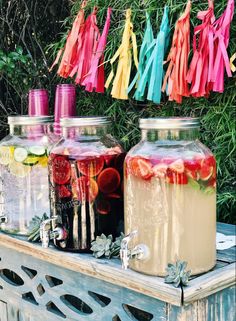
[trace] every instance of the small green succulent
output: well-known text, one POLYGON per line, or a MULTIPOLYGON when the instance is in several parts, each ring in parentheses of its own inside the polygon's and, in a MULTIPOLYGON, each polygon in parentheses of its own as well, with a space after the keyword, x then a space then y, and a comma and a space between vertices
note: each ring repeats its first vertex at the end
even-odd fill
POLYGON ((165 277, 165 283, 173 283, 175 287, 181 286, 179 285, 185 286, 188 284, 189 278, 191 274, 191 271, 186 271, 187 263, 187 262, 182 261, 178 261, 174 264, 171 264, 169 263, 166 269, 167 273, 167 274, 165 277))
POLYGON ((104 257, 108 258, 115 257, 119 257, 120 249, 121 242, 124 237, 124 233, 121 233, 120 237, 117 237, 113 243, 113 240, 112 235, 107 236, 103 234, 100 235, 102 236, 97 236, 95 241, 94 241, 90 244, 92 244, 91 250, 96 258, 100 258, 104 257))
POLYGON ((43 217, 35 216, 33 217, 29 224, 28 235, 28 241, 33 242, 39 242, 40 240, 40 226, 43 221, 49 218, 48 217, 45 212, 42 216, 43 217))

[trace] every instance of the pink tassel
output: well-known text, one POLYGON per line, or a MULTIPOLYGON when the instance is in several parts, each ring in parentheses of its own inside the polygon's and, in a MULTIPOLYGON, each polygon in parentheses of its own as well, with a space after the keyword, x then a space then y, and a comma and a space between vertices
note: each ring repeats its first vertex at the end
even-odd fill
POLYGON ((92 13, 87 19, 85 23, 84 30, 82 37, 82 46, 78 64, 78 68, 75 83, 78 84, 82 85, 83 81, 85 77, 88 73, 90 69, 91 65, 91 61, 97 49, 99 40, 100 38, 100 34, 99 30, 97 26, 97 21, 96 17, 97 11, 97 7, 94 7, 94 9, 92 13))
POLYGON ((105 80, 104 72, 104 68, 103 64, 104 58, 104 51, 106 46, 107 38, 110 26, 112 8, 108 8, 107 13, 107 17, 103 31, 99 41, 97 49, 95 53, 92 58, 90 69, 82 84, 85 88, 86 91, 91 92, 95 89, 95 92, 104 93, 104 78, 105 80))
POLYGON ((214 28, 214 52, 216 53, 214 61, 213 76, 214 80, 213 91, 222 93, 224 90, 224 76, 225 68, 227 73, 228 77, 232 77, 230 65, 230 61, 227 52, 227 48, 229 43, 230 25, 233 18, 234 10, 234 0, 229 0, 226 8, 224 12, 220 18, 216 20, 213 26, 214 28))
POLYGON ((188 81, 191 85, 190 94, 196 97, 209 96, 210 91, 212 87, 212 81, 215 81, 212 77, 213 72, 214 55, 213 36, 214 34, 213 25, 212 25, 215 20, 214 14, 213 1, 209 0, 209 6, 208 10, 199 12, 197 16, 199 19, 203 21, 202 24, 194 28, 193 49, 193 56, 187 76, 188 81))

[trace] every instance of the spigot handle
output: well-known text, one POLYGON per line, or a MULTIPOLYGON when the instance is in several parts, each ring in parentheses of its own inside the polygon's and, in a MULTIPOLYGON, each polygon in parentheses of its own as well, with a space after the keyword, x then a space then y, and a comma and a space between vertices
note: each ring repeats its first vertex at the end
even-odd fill
POLYGON ((50 240, 55 240, 59 241, 64 240, 68 237, 68 234, 66 230, 60 227, 54 227, 56 228, 52 229, 53 222, 55 223, 56 218, 50 218, 52 219, 48 219, 42 222, 40 226, 40 238, 42 243, 42 247, 44 248, 48 248, 50 240))
POLYGON ((130 256, 129 254, 129 250, 128 246, 130 241, 133 237, 137 235, 137 230, 134 230, 125 237, 123 239, 121 243, 120 256, 122 263, 122 269, 128 270, 127 269, 129 265, 130 256))
POLYGON ((48 220, 43 221, 40 226, 40 238, 42 243, 42 247, 44 248, 48 248, 49 246, 50 238, 51 224, 52 220, 50 219, 46 219, 48 220))

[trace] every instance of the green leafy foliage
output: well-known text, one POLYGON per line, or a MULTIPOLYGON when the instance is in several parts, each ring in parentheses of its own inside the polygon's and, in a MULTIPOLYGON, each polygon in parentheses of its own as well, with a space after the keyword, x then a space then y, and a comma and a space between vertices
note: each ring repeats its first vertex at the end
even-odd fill
POLYGON ((48 219, 48 217, 45 212, 42 217, 36 216, 34 216, 30 222, 28 232, 28 241, 33 242, 39 242, 40 240, 40 227, 41 223, 47 219, 48 219))

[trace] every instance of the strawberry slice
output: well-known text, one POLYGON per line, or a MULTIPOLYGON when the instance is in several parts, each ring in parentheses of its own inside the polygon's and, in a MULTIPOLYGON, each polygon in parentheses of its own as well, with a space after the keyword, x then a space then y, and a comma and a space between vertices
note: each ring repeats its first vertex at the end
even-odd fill
POLYGON ((204 162, 200 170, 199 169, 199 173, 201 180, 206 181, 212 176, 213 172, 213 167, 211 166, 209 166, 204 162))
POLYGON ((195 159, 185 159, 184 162, 184 166, 186 170, 193 171, 199 170, 201 168, 201 164, 195 159))
POLYGON ((200 177, 198 171, 196 170, 185 170, 186 175, 192 179, 195 180, 199 180, 200 177))
POLYGON ((209 166, 215 167, 216 166, 216 162, 214 156, 212 155, 207 155, 204 161, 205 164, 209 166))
POLYGON ((174 172, 179 173, 183 173, 184 171, 184 163, 182 159, 177 159, 177 160, 169 164, 169 168, 174 172))
POLYGON ((168 165, 167 165, 163 163, 158 163, 160 164, 155 165, 152 169, 155 177, 164 178, 165 176, 167 171, 168 165))
POLYGON ((153 176, 152 165, 150 161, 144 158, 140 157, 133 157, 128 160, 128 171, 133 175, 139 178, 141 178, 147 180, 151 178, 153 176))
POLYGON ((184 185, 188 184, 188 178, 186 174, 184 173, 178 173, 174 172, 169 169, 167 171, 166 181, 171 184, 175 184, 184 185))

